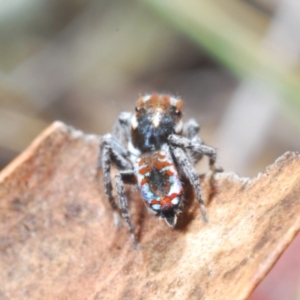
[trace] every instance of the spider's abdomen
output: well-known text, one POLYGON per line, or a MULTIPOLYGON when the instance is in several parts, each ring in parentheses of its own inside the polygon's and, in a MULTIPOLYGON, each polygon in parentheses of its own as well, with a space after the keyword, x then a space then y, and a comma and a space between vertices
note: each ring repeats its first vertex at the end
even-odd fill
MULTIPOLYGON (((166 152, 161 150, 147 153, 143 155, 137 160, 135 168, 136 167, 137 181, 141 191, 142 197, 147 206, 155 213, 165 219, 171 219, 176 222, 175 217, 176 212, 178 212, 183 190, 181 182, 175 166, 170 155, 166 152)), ((169 225, 173 226, 176 224, 170 224, 171 220, 170 220, 169 225)))

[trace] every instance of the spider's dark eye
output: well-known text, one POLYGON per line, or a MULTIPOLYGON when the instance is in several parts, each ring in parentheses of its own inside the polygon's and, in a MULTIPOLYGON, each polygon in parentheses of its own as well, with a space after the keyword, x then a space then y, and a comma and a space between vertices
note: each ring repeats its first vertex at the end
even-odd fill
POLYGON ((181 116, 181 110, 178 109, 174 106, 172 106, 171 109, 171 114, 178 116, 178 117, 181 116))
POLYGON ((181 113, 181 109, 177 108, 177 107, 173 105, 170 107, 170 111, 171 115, 178 117, 180 117, 182 112, 181 113))

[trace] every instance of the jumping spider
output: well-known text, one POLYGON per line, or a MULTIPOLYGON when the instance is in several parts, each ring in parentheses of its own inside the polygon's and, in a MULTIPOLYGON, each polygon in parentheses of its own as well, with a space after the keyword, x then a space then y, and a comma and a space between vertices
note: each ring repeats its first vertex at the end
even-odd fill
POLYGON ((194 168, 195 164, 205 155, 209 157, 210 170, 216 171, 215 165, 216 159, 216 150, 203 144, 202 140, 198 137, 199 127, 198 123, 192 119, 183 125, 182 118, 182 112, 183 100, 166 95, 153 94, 144 96, 138 99, 134 114, 126 112, 120 114, 112 132, 103 136, 100 142, 100 148, 98 162, 98 169, 102 169, 103 175, 104 190, 115 213, 116 218, 118 207, 113 196, 110 170, 112 162, 119 169, 119 173, 115 176, 116 191, 122 218, 126 221, 135 244, 137 245, 134 234, 134 230, 129 213, 128 202, 123 183, 137 184, 140 190, 142 198, 147 207, 157 216, 163 218, 169 226, 174 227, 177 221, 177 215, 182 211, 183 189, 181 179, 186 178, 194 189, 204 220, 207 220, 206 211, 202 197, 199 176, 194 168))

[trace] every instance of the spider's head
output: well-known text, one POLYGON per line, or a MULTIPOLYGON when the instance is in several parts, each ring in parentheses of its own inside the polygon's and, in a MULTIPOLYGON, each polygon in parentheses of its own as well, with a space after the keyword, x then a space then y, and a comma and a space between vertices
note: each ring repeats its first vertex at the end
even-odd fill
POLYGON ((167 142, 167 139, 170 134, 181 134, 183 125, 182 120, 182 114, 183 100, 166 95, 151 94, 153 95, 147 95, 139 98, 135 109, 136 111, 131 120, 132 135, 133 145, 143 151, 155 150, 161 147, 162 144, 167 142))

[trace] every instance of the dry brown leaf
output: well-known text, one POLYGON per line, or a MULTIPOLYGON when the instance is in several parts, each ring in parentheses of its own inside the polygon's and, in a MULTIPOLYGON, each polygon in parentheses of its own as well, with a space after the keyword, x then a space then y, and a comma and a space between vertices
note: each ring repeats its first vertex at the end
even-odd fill
POLYGON ((138 192, 130 191, 130 201, 132 216, 140 242, 140 250, 134 250, 126 225, 115 229, 111 209, 101 190, 101 186, 96 178, 96 166, 98 147, 98 137, 90 135, 85 135, 57 121, 38 137, 30 147, 0 174, 0 197, 1 201, 0 220, 0 299, 107 299, 214 299, 231 300, 246 299, 254 288, 263 278, 299 230, 300 222, 300 156, 294 153, 287 153, 280 158, 263 174, 252 180, 244 179, 229 173, 217 174, 213 182, 209 176, 202 178, 202 184, 206 199, 210 200, 208 206, 209 223, 203 223, 198 205, 186 203, 186 212, 180 215, 178 228, 174 230, 145 210, 138 192))

